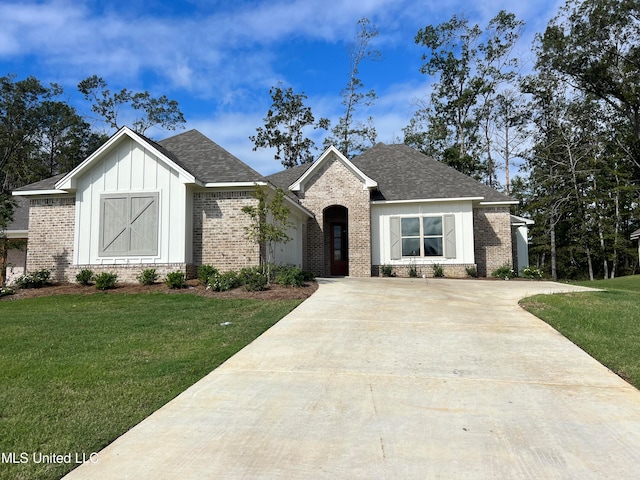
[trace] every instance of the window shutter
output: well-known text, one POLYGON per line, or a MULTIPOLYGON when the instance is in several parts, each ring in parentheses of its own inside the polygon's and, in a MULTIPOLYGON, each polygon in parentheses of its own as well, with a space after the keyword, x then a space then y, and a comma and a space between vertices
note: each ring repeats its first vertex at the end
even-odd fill
POLYGON ((128 229, 128 200, 127 196, 117 197, 112 196, 104 199, 101 205, 100 240, 99 250, 101 254, 114 254, 126 252, 128 243, 126 234, 128 229))
POLYGON ((444 215, 444 252, 445 258, 456 258, 456 245, 455 222, 455 215, 450 214, 448 215, 444 215))
POLYGON ((400 217, 390 217, 390 248, 391 260, 396 260, 401 259, 402 255, 402 248, 401 225, 401 221, 400 217))
POLYGON ((157 234, 158 218, 157 195, 151 196, 131 196, 130 242, 129 254, 157 255, 157 234))

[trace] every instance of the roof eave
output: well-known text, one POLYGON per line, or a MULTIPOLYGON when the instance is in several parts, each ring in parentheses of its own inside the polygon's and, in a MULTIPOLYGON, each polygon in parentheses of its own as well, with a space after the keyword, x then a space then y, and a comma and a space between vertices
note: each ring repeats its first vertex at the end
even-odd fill
POLYGON ((8 239, 13 239, 28 238, 28 230, 7 230, 6 229, 5 234, 8 239))
POLYGON ((206 188, 243 188, 259 186, 265 186, 269 183, 262 181, 257 181, 255 182, 212 182, 202 184, 206 188))
POLYGON ((24 196, 45 195, 68 195, 70 192, 66 190, 56 189, 48 189, 46 190, 35 190, 13 191, 12 194, 14 196, 24 196))
POLYGON ((447 202, 476 201, 484 200, 484 197, 458 197, 450 198, 442 197, 440 198, 428 198, 414 199, 392 200, 379 200, 371 201, 371 204, 393 204, 416 203, 424 203, 447 202))
POLYGON ((490 206, 511 205, 519 205, 520 202, 517 200, 506 200, 502 201, 483 201, 479 202, 479 205, 484 206, 490 206))

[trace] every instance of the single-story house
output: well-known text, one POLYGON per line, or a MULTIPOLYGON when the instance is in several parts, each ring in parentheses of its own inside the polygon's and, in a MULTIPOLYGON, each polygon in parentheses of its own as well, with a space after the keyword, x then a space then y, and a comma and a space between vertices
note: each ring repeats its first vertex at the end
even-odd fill
POLYGON ((257 202, 252 194, 259 185, 273 192, 277 186, 289 191, 285 199, 290 211, 290 241, 277 247, 276 262, 296 265, 319 276, 339 275, 362 276, 380 275, 380 266, 391 265, 397 275, 406 276, 412 264, 420 274, 431 275, 434 262, 442 265, 446 276, 466 276, 466 267, 476 267, 480 277, 524 254, 515 252, 514 229, 527 225, 520 218, 513 222, 508 208, 518 202, 404 145, 378 144, 351 161, 331 146, 316 161, 264 177, 195 129, 155 142, 123 127, 96 152, 70 172, 17 189, 13 194, 30 199, 26 270, 52 269, 54 279, 73 281, 78 270, 113 271, 124 281, 133 281, 144 268, 154 268, 161 274, 180 269, 193 277, 199 265, 210 264, 223 271, 259 264, 260 247, 246 238, 245 228, 251 222, 241 207, 257 202))

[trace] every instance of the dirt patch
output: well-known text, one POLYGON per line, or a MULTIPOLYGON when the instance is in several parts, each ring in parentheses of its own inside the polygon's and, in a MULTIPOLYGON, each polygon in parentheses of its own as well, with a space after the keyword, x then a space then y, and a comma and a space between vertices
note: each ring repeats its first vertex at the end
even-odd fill
POLYGON ((23 299, 54 295, 78 294, 82 295, 123 293, 128 294, 143 294, 156 292, 170 294, 191 294, 211 298, 227 298, 273 300, 304 300, 313 294, 318 288, 317 282, 313 281, 307 282, 301 287, 283 287, 273 283, 265 291, 250 292, 241 287, 225 292, 216 292, 208 290, 194 281, 189 281, 186 289, 169 289, 163 282, 148 286, 136 284, 120 284, 116 288, 104 291, 99 291, 93 286, 86 286, 70 283, 60 283, 37 289, 18 289, 15 294, 1 297, 0 301, 23 299))

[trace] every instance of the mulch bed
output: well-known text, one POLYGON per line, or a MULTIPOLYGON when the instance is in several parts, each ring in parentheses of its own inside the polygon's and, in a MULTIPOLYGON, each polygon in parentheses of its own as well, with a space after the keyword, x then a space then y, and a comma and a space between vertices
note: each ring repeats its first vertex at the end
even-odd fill
POLYGON ((148 286, 136 284, 120 284, 114 289, 99 291, 93 286, 84 286, 72 283, 59 283, 36 289, 18 289, 14 294, 1 297, 0 301, 55 295, 76 294, 84 295, 121 293, 130 294, 140 294, 156 292, 171 294, 192 294, 212 298, 226 298, 272 300, 304 300, 314 293, 319 285, 314 281, 307 282, 301 287, 283 287, 273 283, 265 291, 250 292, 241 287, 225 292, 216 292, 209 290, 198 284, 197 280, 187 282, 189 287, 182 289, 169 289, 163 282, 148 286))

